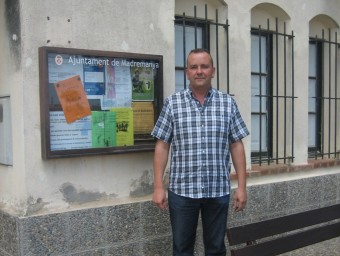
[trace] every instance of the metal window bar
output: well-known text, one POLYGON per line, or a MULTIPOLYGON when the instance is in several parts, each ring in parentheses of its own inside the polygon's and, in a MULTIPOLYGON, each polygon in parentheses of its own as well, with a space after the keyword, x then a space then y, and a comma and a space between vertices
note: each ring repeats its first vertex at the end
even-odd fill
MULTIPOLYGON (((294 100, 298 97, 295 97, 294 90, 294 34, 292 30, 291 34, 286 34, 286 25, 284 22, 284 33, 279 32, 278 25, 278 20, 276 17, 275 26, 275 31, 270 31, 270 23, 267 19, 267 30, 263 30, 260 25, 257 29, 252 27, 252 31, 256 31, 260 39, 259 42, 259 86, 260 94, 255 96, 259 98, 260 111, 260 115, 266 114, 262 112, 262 98, 267 98, 268 101, 276 101, 270 104, 275 105, 275 116, 273 116, 269 113, 275 121, 275 134, 273 134, 273 139, 275 143, 275 154, 272 154, 269 144, 272 143, 269 129, 272 127, 268 127, 266 134, 267 140, 267 152, 262 152, 262 117, 259 121, 259 150, 258 154, 252 156, 252 163, 261 165, 265 163, 269 164, 274 163, 278 164, 282 162, 285 164, 290 163, 294 161, 294 100), (267 83, 271 81, 276 94, 275 96, 273 90, 267 90, 267 94, 262 94, 262 68, 261 37, 264 35, 272 35, 275 39, 275 47, 274 51, 275 57, 275 63, 269 63, 275 70, 275 77, 269 77, 274 75, 271 71, 268 75, 267 83), (282 50, 279 44, 281 38, 282 39, 283 45, 283 60, 280 59, 280 50, 282 50), (279 78, 280 64, 283 61, 283 79, 279 78), (287 46, 291 46, 291 56, 288 56, 287 50, 287 46), (279 121, 283 121, 283 129, 281 132, 279 121), (288 63, 289 61, 291 74, 288 74, 288 63), (283 85, 283 95, 279 94, 280 90, 283 85), (280 137, 284 137, 282 145, 279 140, 280 137), (289 135, 288 122, 290 122, 290 133, 289 135), (288 113, 288 106, 292 110, 288 113), (290 150, 288 153, 288 147, 290 143, 290 150), (283 109, 282 107, 281 101, 283 101, 283 109), (290 89, 290 95, 288 90, 288 89, 290 89), (289 115, 290 114, 290 118, 288 121, 289 115), (265 159, 262 158, 266 155, 265 159)), ((270 120, 268 120, 266 125, 268 125, 270 120)))
MULTIPOLYGON (((338 53, 338 49, 339 45, 337 41, 337 32, 335 32, 335 46, 336 44, 335 50, 334 61, 335 65, 334 70, 335 70, 334 75, 334 85, 335 83, 334 94, 336 98, 338 95, 337 87, 338 83, 338 78, 337 80, 338 72, 338 64, 337 66, 338 57, 337 59, 338 53)), ((335 100, 335 105, 334 118, 335 122, 334 133, 334 142, 335 140, 334 147, 334 152, 337 152, 337 135, 338 127, 337 123, 339 120, 338 116, 337 107, 338 100, 335 100)), ((338 158, 339 158, 339 154, 334 155, 338 158)))
MULTIPOLYGON (((260 37, 259 44, 259 75, 260 73, 259 82, 260 94, 259 98, 260 102, 259 101, 260 108, 259 129, 260 130, 259 137, 259 147, 261 152, 262 146, 262 113, 262 91, 262 47, 261 32, 261 28, 259 31, 259 39, 260 37)), ((260 164, 262 160, 262 155, 260 151, 259 157, 260 159, 260 164)), ((269 159, 269 158, 267 154, 267 159, 269 159)), ((267 153, 268 155, 268 150, 267 153)))
MULTIPOLYGON (((227 65, 226 69, 227 75, 227 93, 229 93, 229 32, 228 28, 229 28, 228 20, 224 23, 219 23, 218 16, 218 11, 216 8, 215 20, 208 20, 208 9, 206 3, 205 8, 205 18, 203 19, 197 17, 197 8, 198 7, 194 6, 194 17, 187 17, 184 12, 181 17, 175 17, 175 23, 180 22, 183 28, 183 59, 184 67, 178 68, 179 69, 185 70, 186 57, 186 36, 185 29, 187 24, 194 24, 195 42, 195 47, 196 49, 198 44, 197 41, 197 32, 198 24, 204 24, 205 31, 206 35, 203 39, 204 40, 203 44, 207 50, 210 50, 210 28, 215 26, 216 36, 215 40, 216 42, 215 46, 216 50, 215 54, 216 54, 214 61, 215 61, 216 75, 217 89, 219 89, 220 75, 219 61, 220 57, 219 34, 219 27, 225 28, 226 36, 226 50, 227 56, 222 58, 226 58, 227 65)), ((187 86, 186 82, 186 77, 185 72, 183 76, 184 88, 188 87, 187 86)))
POLYGON ((338 104, 340 97, 339 97, 337 88, 338 84, 338 49, 340 45, 337 40, 337 32, 334 33, 335 41, 332 41, 332 36, 330 28, 328 31, 328 41, 325 37, 325 31, 322 29, 322 37, 321 39, 316 36, 313 38, 309 38, 310 42, 321 42, 322 46, 321 69, 322 74, 321 89, 321 97, 313 97, 320 102, 320 109, 321 117, 319 117, 321 121, 321 138, 320 153, 316 148, 313 152, 309 152, 309 157, 316 159, 320 158, 324 159, 325 157, 329 158, 339 159, 340 155, 340 148, 338 144, 338 136, 340 132, 339 127, 340 118, 338 118, 338 104), (328 59, 328 70, 325 70, 325 64, 328 59), (328 89, 328 92, 326 96, 326 89, 328 89), (332 121, 334 121, 333 128, 332 125, 332 121), (333 116, 335 120, 331 120, 333 116), (327 109, 329 113, 326 113, 327 109), (331 147, 333 142, 333 148, 331 147), (325 76, 327 72, 327 76, 325 76))

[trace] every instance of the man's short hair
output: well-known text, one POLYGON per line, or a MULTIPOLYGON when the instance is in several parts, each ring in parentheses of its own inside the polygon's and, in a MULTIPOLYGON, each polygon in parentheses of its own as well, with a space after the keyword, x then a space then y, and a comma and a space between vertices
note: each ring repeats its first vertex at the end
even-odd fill
MULTIPOLYGON (((195 48, 197 49, 193 49, 189 52, 187 59, 188 60, 189 55, 190 57, 190 54, 207 53, 208 54, 211 60, 212 65, 213 67, 213 59, 210 53, 207 49, 201 48, 195 48)), ((187 60, 187 63, 189 62, 187 60)))

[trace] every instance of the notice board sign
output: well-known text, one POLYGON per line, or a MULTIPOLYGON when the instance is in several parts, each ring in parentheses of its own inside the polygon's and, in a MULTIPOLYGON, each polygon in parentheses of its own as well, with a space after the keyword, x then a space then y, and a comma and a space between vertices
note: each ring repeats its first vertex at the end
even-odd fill
POLYGON ((39 51, 40 95, 42 146, 42 155, 43 159, 65 157, 145 151, 150 151, 154 149, 154 140, 150 134, 161 110, 163 99, 163 60, 161 55, 154 55, 101 51, 52 47, 40 47, 39 51))

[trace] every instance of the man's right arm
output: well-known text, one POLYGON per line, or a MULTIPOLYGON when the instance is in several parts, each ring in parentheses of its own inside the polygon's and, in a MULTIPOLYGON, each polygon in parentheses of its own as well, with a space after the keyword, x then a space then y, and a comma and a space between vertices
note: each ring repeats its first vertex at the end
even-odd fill
POLYGON ((156 143, 155 148, 154 159, 153 163, 154 167, 154 191, 152 201, 161 209, 165 209, 167 206, 167 200, 165 191, 163 185, 163 178, 165 169, 167 164, 170 145, 162 140, 158 140, 156 143))

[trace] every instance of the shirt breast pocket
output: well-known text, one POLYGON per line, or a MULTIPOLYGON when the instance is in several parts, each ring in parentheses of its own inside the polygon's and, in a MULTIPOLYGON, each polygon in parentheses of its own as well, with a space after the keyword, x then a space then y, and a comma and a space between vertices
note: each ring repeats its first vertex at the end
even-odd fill
POLYGON ((216 137, 219 138, 227 137, 228 131, 228 124, 229 122, 227 116, 223 115, 219 115, 217 116, 212 116, 212 130, 216 137))
POLYGON ((183 136, 187 137, 190 132, 190 131, 192 128, 192 126, 191 126, 188 118, 183 116, 176 118, 174 121, 174 133, 175 135, 180 137, 183 138, 183 136))

